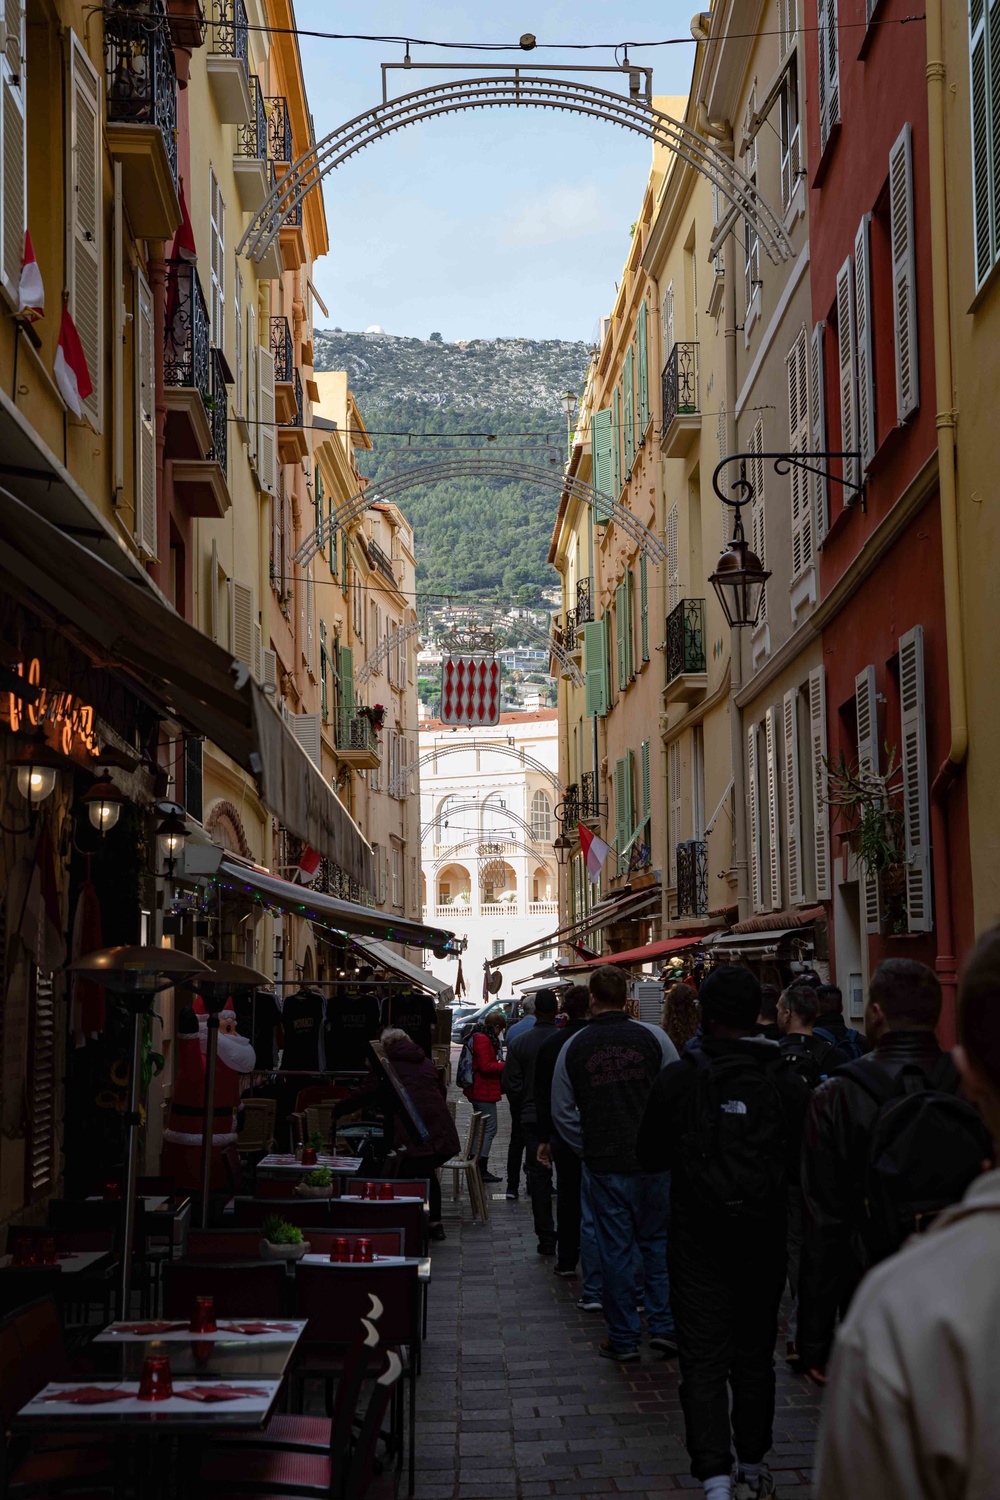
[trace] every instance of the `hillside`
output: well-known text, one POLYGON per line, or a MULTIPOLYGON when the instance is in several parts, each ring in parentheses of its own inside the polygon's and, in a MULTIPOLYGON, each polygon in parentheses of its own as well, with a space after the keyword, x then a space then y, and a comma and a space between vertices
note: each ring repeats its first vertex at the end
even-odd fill
MULTIPOLYGON (((433 340, 401 339, 316 330, 315 357, 317 370, 346 369, 374 445, 372 454, 359 454, 359 465, 371 478, 385 477, 451 447, 488 447, 492 456, 507 450, 515 461, 561 466, 565 453, 566 420, 559 402, 564 391, 582 392, 590 351, 584 343, 516 339, 447 344, 433 340), (470 433, 495 435, 495 441, 464 435, 470 433)), ((536 604, 557 579, 545 561, 556 507, 556 493, 527 484, 469 478, 414 491, 403 498, 402 506, 414 527, 420 591, 426 595, 496 595, 536 604)))

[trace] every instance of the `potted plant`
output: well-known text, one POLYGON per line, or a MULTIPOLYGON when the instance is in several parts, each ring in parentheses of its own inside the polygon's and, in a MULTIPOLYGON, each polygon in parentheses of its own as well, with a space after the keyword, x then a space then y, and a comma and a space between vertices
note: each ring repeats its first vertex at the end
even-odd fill
POLYGON ((315 1131, 308 1136, 302 1146, 298 1148, 297 1156, 304 1165, 315 1165, 317 1157, 324 1152, 328 1145, 327 1140, 321 1132, 315 1131))
POLYGON ((889 934, 907 932, 905 831, 902 803, 902 770, 895 747, 887 748, 887 768, 883 774, 862 767, 859 762, 848 763, 842 751, 835 762, 828 764, 828 803, 862 869, 865 880, 877 882, 884 922, 889 934))
POLYGON ((261 1258, 269 1260, 298 1260, 309 1251, 309 1243, 304 1240, 301 1229, 285 1221, 278 1215, 269 1215, 263 1220, 260 1247, 261 1258))
POLYGON ((333 1176, 331 1170, 327 1167, 318 1167, 304 1177, 294 1190, 298 1195, 309 1198, 327 1198, 332 1197, 333 1189, 333 1176))
POLYGON ((359 710, 360 714, 367 719, 376 732, 380 731, 384 725, 385 707, 378 703, 372 706, 362 705, 359 710))

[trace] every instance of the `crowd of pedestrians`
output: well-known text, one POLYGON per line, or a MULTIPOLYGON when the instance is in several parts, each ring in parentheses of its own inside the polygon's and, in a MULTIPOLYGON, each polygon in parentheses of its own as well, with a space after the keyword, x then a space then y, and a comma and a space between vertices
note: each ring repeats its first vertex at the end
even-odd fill
POLYGON ((991 1251, 1000 1249, 1000 1173, 992 1168, 1000 1132, 1000 929, 982 940, 968 965, 958 998, 959 1047, 944 1052, 937 1039, 942 994, 935 973, 916 960, 888 959, 871 976, 863 1034, 845 1023, 841 990, 806 973, 782 992, 763 987, 748 969, 724 966, 668 990, 660 1027, 630 1017, 626 973, 608 964, 558 998, 546 989, 508 1034, 505 1060, 498 1026, 477 1028, 470 1049, 474 1077, 466 1093, 491 1117, 483 1163, 486 1181, 498 1099, 507 1097, 513 1122, 506 1197, 518 1198, 523 1166, 540 1256, 554 1256, 557 1277, 582 1277, 578 1307, 605 1316, 598 1355, 623 1365, 640 1361, 642 1344, 663 1359, 677 1359, 691 1473, 711 1500, 767 1500, 776 1493, 768 1465, 775 1406, 775 1354, 782 1297, 789 1290, 785 1358, 827 1392, 816 1475, 818 1500, 914 1497, 969 1500, 998 1494, 1000 1364, 994 1352, 1000 1289, 991 1251))

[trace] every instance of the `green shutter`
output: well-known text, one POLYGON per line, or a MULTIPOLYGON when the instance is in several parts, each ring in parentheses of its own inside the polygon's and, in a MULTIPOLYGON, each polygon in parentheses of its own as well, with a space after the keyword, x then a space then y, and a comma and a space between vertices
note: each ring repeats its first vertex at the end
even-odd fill
POLYGON ((607 674, 605 629, 603 620, 583 625, 586 694, 585 709, 587 716, 604 716, 607 712, 606 678, 607 674))
POLYGON ((612 456, 613 486, 612 493, 615 499, 619 499, 622 487, 621 466, 622 410, 620 386, 616 386, 613 394, 612 409, 613 419, 612 434, 612 456))
POLYGON ((325 620, 320 618, 319 625, 320 647, 321 701, 321 716, 323 721, 328 721, 328 683, 329 657, 327 649, 327 629, 325 620))
POLYGON ((639 442, 643 443, 650 418, 649 397, 648 365, 647 307, 644 300, 639 309, 636 334, 639 429, 639 442))
POLYGON ((599 497, 594 507, 594 521, 600 525, 607 525, 611 519, 611 506, 607 497, 618 498, 614 488, 613 429, 611 409, 603 409, 594 413, 591 419, 591 428, 593 483, 599 497))
POLYGON ((627 610, 627 583, 617 586, 615 594, 616 605, 615 612, 616 654, 615 653, 616 674, 619 691, 623 690, 629 679, 626 644, 627 610))
POLYGON ((635 454, 635 391, 634 370, 635 366, 634 347, 630 345, 624 365, 624 411, 623 418, 624 440, 623 446, 626 477, 633 466, 635 454))
POLYGON ((611 621, 609 613, 605 615, 601 623, 605 633, 605 700, 610 711, 613 702, 612 661, 611 634, 611 621))
POLYGON ((615 840, 617 870, 620 875, 625 867, 623 853, 628 839, 628 833, 626 811, 626 793, 627 759, 623 757, 616 761, 614 776, 615 813, 616 823, 615 840))
POLYGON ((642 662, 649 662, 648 581, 647 558, 645 553, 641 553, 639 561, 640 591, 641 654, 642 662))
POLYGON ((633 637, 634 597, 634 581, 632 572, 629 568, 626 572, 624 583, 625 595, 625 613, 624 636, 625 658, 625 680, 630 682, 635 674, 633 637))
POLYGON ((340 707, 345 710, 353 710, 355 705, 354 690, 354 671, 353 648, 341 646, 339 652, 340 702, 340 707))
POLYGON ((642 807, 641 827, 645 825, 650 819, 651 805, 650 766, 650 740, 644 740, 641 746, 642 807))
POLYGON ((348 567, 349 546, 347 531, 341 532, 341 584, 343 595, 347 597, 349 588, 348 567))

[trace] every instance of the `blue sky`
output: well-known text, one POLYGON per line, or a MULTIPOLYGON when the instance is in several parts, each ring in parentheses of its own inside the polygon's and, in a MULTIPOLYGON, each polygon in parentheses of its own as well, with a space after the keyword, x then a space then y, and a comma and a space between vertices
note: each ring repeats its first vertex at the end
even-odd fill
MULTIPOLYGON (((496 109, 444 116, 374 144, 327 177, 324 184, 331 250, 317 268, 316 284, 330 311, 329 325, 356 330, 378 322, 390 333, 422 337, 439 330, 445 339, 516 336, 591 339, 599 315, 609 310, 648 172, 652 145, 641 137, 574 115, 496 109)), ((363 7, 329 4, 329 0, 295 0, 299 27, 463 41, 515 41, 528 30, 541 42, 646 40, 689 35, 692 0, 629 0, 619 8, 591 0, 519 0, 504 7, 395 0, 371 0, 363 7)), ((403 60, 398 45, 301 39, 301 50, 318 139, 381 99, 380 63, 403 60)), ((687 93, 694 43, 631 53, 632 61, 653 65, 655 94, 687 93)), ((491 56, 413 48, 413 60, 478 62, 489 72, 491 56)), ((400 93, 448 75, 416 72, 389 75, 400 93)), ((537 62, 563 63, 574 54, 535 51, 537 62)), ((613 61, 610 52, 574 55, 589 63, 613 61)), ((532 59, 512 53, 492 56, 492 61, 532 59)))

